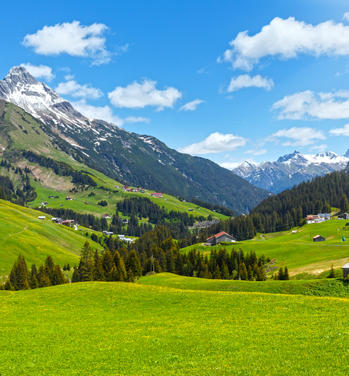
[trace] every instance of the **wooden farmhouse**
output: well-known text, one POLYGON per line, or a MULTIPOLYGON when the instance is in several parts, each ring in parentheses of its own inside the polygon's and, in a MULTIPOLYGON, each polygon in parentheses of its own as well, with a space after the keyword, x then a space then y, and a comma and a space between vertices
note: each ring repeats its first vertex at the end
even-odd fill
POLYGON ((236 240, 234 237, 223 231, 218 233, 217 234, 210 237, 206 240, 207 243, 211 245, 215 245, 224 242, 236 242, 236 240))
POLYGON ((319 242, 327 240, 324 238, 326 237, 324 237, 320 235, 317 235, 313 237, 313 242, 319 242))

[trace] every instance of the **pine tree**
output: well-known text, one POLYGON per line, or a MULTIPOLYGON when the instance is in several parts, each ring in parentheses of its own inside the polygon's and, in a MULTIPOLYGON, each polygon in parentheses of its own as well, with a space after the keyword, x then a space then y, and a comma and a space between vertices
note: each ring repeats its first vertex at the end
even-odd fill
POLYGON ((47 268, 45 268, 42 264, 39 268, 37 275, 37 279, 38 281, 39 287, 47 287, 51 285, 51 282, 48 273, 47 268))
POLYGON ((9 278, 12 285, 15 290, 23 290, 28 289, 30 288, 29 283, 29 275, 26 263, 24 257, 21 255, 19 255, 11 271, 10 276, 9 278))
POLYGON ((35 264, 34 263, 31 267, 30 277, 29 278, 30 284, 30 288, 33 289, 40 287, 37 279, 37 269, 35 264))
POLYGON ((289 280, 289 275, 287 266, 285 266, 284 271, 284 280, 289 280))
POLYGON ((132 250, 129 254, 126 264, 127 274, 131 270, 133 274, 136 278, 142 275, 142 267, 139 259, 137 255, 136 251, 132 250))
POLYGON ((244 262, 240 264, 240 279, 243 280, 248 280, 248 274, 246 266, 244 262))
POLYGON ((125 281, 127 280, 127 276, 126 269, 124 262, 118 251, 115 251, 114 256, 114 262, 116 270, 116 279, 112 279, 114 280, 119 281, 125 281))
POLYGON ((57 285, 64 284, 65 282, 64 274, 63 273, 59 265, 54 265, 52 275, 51 284, 53 285, 57 285))
POLYGON ((113 266, 115 266, 112 254, 109 250, 106 250, 103 255, 102 265, 103 265, 105 280, 108 281, 112 281, 112 270, 113 266))
POLYGON ((224 263, 222 269, 221 278, 224 279, 228 279, 230 278, 229 271, 228 267, 226 263, 224 263))
POLYGON ((99 254, 97 250, 96 249, 94 256, 94 265, 93 280, 99 281, 103 281, 105 277, 104 276, 104 271, 102 262, 102 258, 99 254))

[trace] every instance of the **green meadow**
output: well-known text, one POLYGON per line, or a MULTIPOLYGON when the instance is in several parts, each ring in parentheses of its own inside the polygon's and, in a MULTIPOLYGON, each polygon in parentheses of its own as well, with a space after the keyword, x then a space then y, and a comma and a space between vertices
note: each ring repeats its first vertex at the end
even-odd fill
POLYGON ((338 279, 329 279, 297 280, 290 280, 282 281, 278 280, 256 281, 222 280, 212 279, 208 279, 182 276, 170 273, 161 273, 142 277, 138 282, 143 285, 166 287, 170 287, 183 290, 196 290, 219 291, 242 292, 257 292, 283 294, 296 294, 314 296, 325 296, 344 297, 349 298, 349 283, 338 279))
MULTIPOLYGON (((75 264, 78 262, 81 249, 86 239, 84 235, 85 231, 76 231, 67 227, 50 222, 51 217, 47 215, 45 221, 37 218, 44 213, 16 205, 0 199, 0 276, 8 273, 19 254, 23 255, 29 265, 33 263, 39 264, 43 262, 49 254, 56 262, 62 266, 66 263, 75 264)), ((92 247, 100 249, 100 245, 91 241, 92 247)))
POLYGON ((349 299, 292 295, 215 291, 194 291, 127 283, 94 282, 64 285, 40 289, 15 292, 0 291, 0 375, 37 375, 214 375, 347 375, 349 368, 349 299))
POLYGON ((192 249, 196 249, 207 253, 211 250, 223 247, 227 249, 240 248, 246 251, 255 251, 258 256, 263 254, 268 257, 275 260, 275 267, 287 265, 293 275, 300 273, 315 273, 317 274, 330 269, 333 264, 336 269, 349 261, 349 226, 345 226, 348 221, 342 220, 332 220, 317 224, 310 224, 287 231, 267 234, 258 234, 254 239, 238 242, 231 245, 207 247, 200 244, 194 245, 183 249, 183 253, 192 249), (327 240, 323 242, 313 242, 313 236, 318 234, 324 236, 327 240), (347 241, 343 242, 341 237, 344 235, 347 241))

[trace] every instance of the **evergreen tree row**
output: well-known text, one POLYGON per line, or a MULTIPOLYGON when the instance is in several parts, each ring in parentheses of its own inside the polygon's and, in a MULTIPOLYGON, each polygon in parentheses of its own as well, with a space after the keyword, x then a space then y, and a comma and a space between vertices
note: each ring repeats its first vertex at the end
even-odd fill
POLYGON ((108 249, 105 250, 101 256, 97 250, 93 252, 88 242, 86 242, 83 247, 78 267, 75 267, 72 278, 72 282, 99 281, 122 281, 133 282, 135 278, 137 278, 142 275, 142 268, 138 257, 135 251, 128 252, 125 258, 116 250, 112 251, 108 249))
POLYGON ((9 290, 23 290, 62 284, 67 282, 59 265, 54 264, 52 257, 48 256, 44 264, 37 268, 35 264, 33 264, 30 271, 28 270, 26 262, 23 256, 19 255, 13 266, 9 276, 4 285, 0 286, 2 289, 9 290))

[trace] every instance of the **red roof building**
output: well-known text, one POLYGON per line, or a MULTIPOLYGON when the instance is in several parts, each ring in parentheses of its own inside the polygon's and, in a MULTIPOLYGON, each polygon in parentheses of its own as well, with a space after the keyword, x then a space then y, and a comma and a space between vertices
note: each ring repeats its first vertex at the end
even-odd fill
POLYGON ((206 242, 212 245, 218 244, 224 242, 236 242, 236 240, 234 237, 223 231, 222 231, 210 237, 206 240, 206 242))

